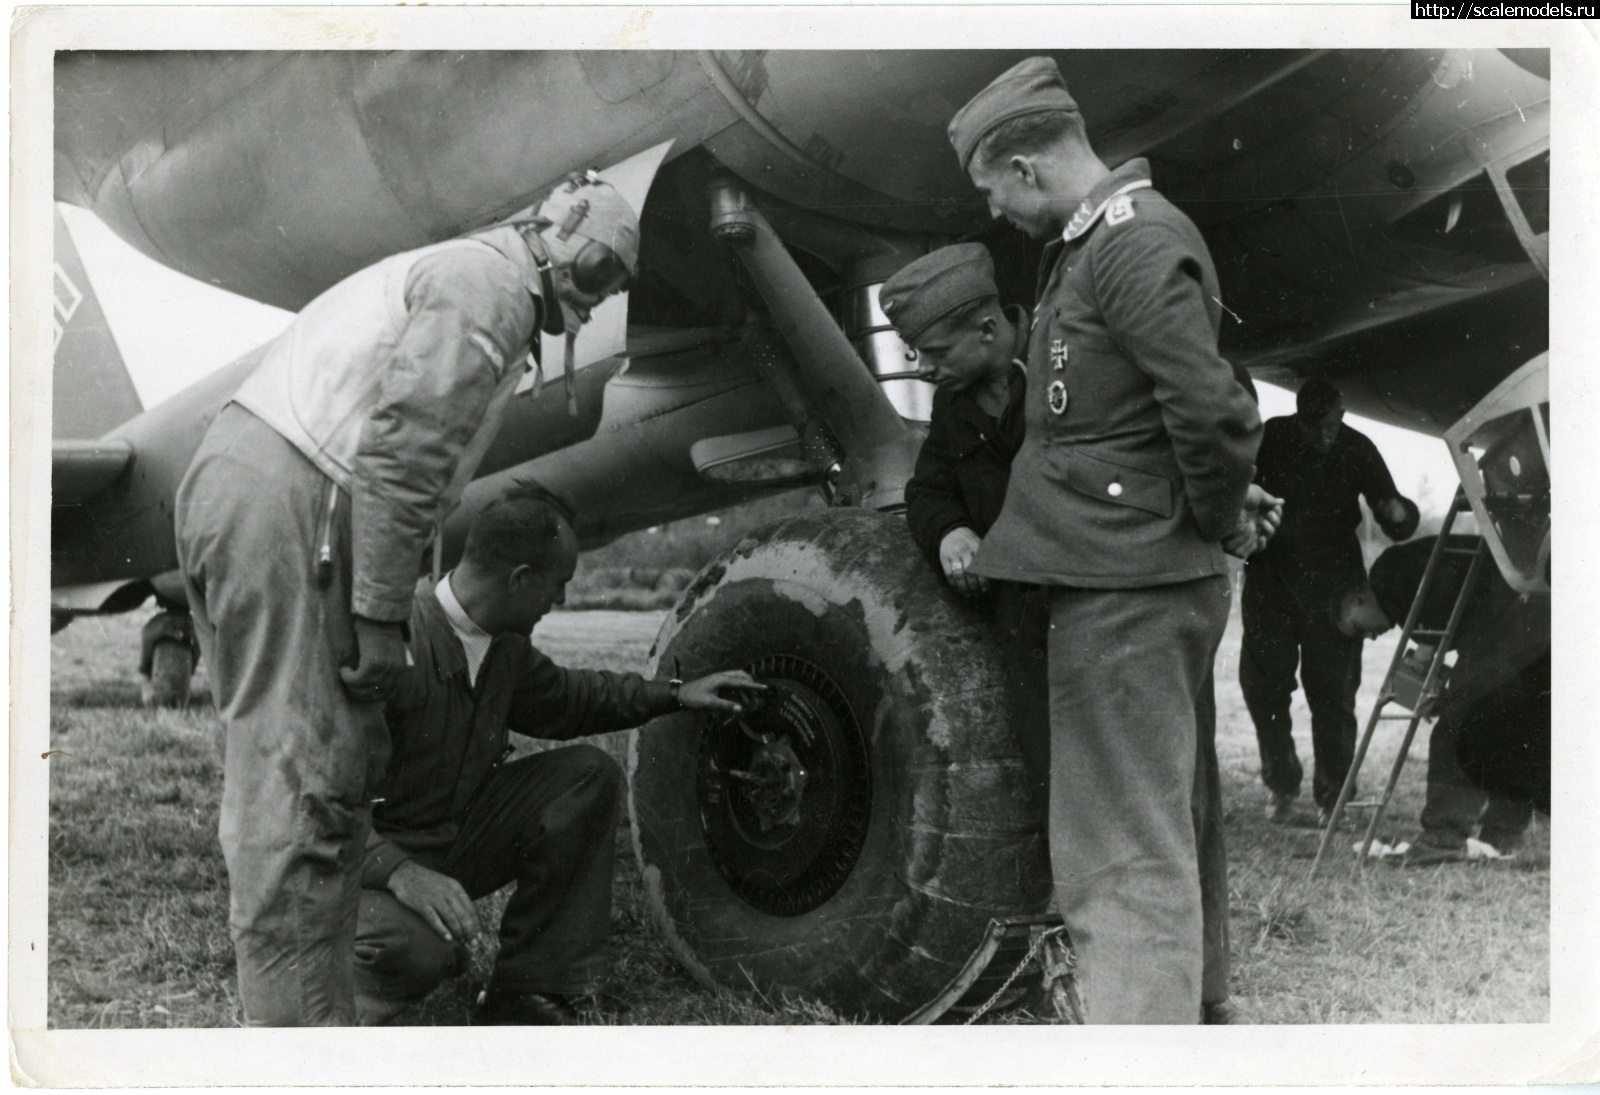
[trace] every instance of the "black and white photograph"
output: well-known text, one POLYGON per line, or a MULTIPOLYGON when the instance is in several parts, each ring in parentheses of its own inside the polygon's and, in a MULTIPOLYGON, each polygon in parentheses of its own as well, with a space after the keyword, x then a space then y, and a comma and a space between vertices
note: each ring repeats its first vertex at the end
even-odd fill
POLYGON ((1415 20, 1398 4, 1336 8, 149 9, 42 9, 14 24, 10 1033, 15 1074, 37 1084, 1518 1083, 1597 1079, 1594 777, 1580 593, 1554 601, 1551 417, 1562 419, 1567 579, 1585 584, 1585 368, 1596 344, 1595 21, 1415 20))

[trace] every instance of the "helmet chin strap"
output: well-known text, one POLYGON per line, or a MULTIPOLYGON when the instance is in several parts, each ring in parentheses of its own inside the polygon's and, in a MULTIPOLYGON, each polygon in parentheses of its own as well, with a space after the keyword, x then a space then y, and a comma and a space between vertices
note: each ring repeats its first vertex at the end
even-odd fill
POLYGON ((569 417, 578 418, 579 411, 575 386, 575 348, 576 330, 569 329, 566 333, 564 348, 564 376, 566 387, 566 410, 569 417))
POLYGON ((542 332, 553 335, 566 334, 565 314, 561 306, 554 275, 554 265, 547 246, 539 233, 537 221, 517 224, 519 234, 532 252, 541 283, 542 332))
POLYGON ((553 265, 547 248, 534 225, 519 225, 519 232, 533 254, 541 282, 542 300, 542 331, 553 336, 565 335, 563 373, 566 389, 566 410, 569 416, 577 417, 579 412, 575 384, 575 342, 577 334, 576 326, 567 324, 564 308, 557 290, 553 265))

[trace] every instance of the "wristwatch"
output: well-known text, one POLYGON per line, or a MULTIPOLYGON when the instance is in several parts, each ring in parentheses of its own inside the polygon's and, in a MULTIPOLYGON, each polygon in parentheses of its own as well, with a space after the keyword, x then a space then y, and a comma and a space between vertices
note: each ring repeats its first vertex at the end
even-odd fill
POLYGON ((680 690, 684 682, 680 679, 675 678, 668 680, 669 692, 669 697, 676 708, 681 708, 682 704, 680 698, 680 690))

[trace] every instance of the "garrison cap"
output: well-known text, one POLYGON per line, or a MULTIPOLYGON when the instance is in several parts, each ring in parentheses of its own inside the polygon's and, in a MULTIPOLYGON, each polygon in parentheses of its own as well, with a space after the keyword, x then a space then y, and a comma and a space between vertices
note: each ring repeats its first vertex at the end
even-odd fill
POLYGON ((617 189, 594 173, 590 172, 575 177, 558 186, 539 207, 537 215, 557 227, 562 239, 574 235, 603 244, 615 253, 631 274, 638 270, 640 231, 638 216, 629 203, 617 189))
POLYGON ((1068 92, 1055 60, 1045 55, 1025 59, 1000 75, 964 105, 950 121, 947 132, 963 169, 967 169, 981 140, 1000 124, 1022 116, 1049 111, 1078 112, 1078 106, 1068 92))
POLYGON ((880 306, 904 341, 910 345, 936 321, 962 305, 988 297, 998 296, 993 260, 986 247, 977 243, 964 243, 941 248, 915 260, 891 276, 880 289, 880 306))
MULTIPOLYGON (((1368 580, 1369 588, 1382 611, 1396 624, 1404 623, 1420 582, 1421 572, 1407 565, 1409 552, 1395 552, 1392 548, 1387 550, 1374 561, 1368 580)), ((1336 612, 1340 605, 1334 604, 1333 608, 1336 612)))

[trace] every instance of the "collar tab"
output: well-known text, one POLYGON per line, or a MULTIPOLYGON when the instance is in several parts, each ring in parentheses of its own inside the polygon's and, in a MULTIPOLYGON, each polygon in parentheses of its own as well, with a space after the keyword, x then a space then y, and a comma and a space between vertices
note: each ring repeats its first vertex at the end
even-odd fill
POLYGON ((1099 220, 1110 203, 1117 198, 1133 191, 1152 187, 1148 162, 1142 158, 1135 158, 1122 165, 1105 178, 1079 206, 1063 231, 1062 241, 1071 242, 1086 235, 1099 220))

